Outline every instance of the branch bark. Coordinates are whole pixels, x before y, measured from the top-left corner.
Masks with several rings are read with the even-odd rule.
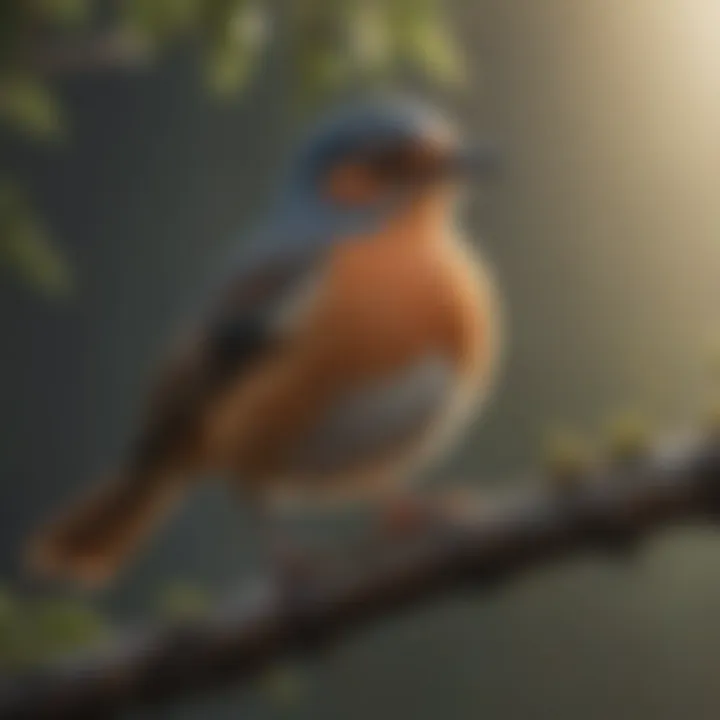
[[[131,634],[108,649],[0,682],[0,718],[14,720],[52,718],[107,718],[129,708],[160,702],[173,701],[251,679],[283,657],[313,653],[379,619],[461,588],[487,589],[512,578],[526,568],[560,560],[585,551],[606,551],[623,556],[655,530],[683,523],[715,523],[720,517],[720,441],[711,437],[677,444],[666,444],[635,459],[587,470],[569,483],[532,482],[506,495],[486,500],[471,512],[460,511],[400,546],[386,547],[367,562],[315,574],[291,595],[269,582],[202,620]]]

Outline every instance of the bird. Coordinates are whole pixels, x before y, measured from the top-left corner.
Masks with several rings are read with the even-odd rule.
[[[45,522],[29,542],[28,559],[34,572],[95,586],[109,582],[129,562],[183,496],[207,477],[221,475],[242,501],[266,510],[292,502],[316,504],[399,498],[424,470],[443,457],[476,415],[495,384],[503,336],[502,305],[493,270],[463,229],[460,208],[469,181],[489,178],[498,164],[492,148],[471,146],[446,113],[432,103],[384,96],[327,111],[310,129],[291,156],[263,219],[224,268],[208,299],[168,349],[121,469],[89,490],[65,511]]]

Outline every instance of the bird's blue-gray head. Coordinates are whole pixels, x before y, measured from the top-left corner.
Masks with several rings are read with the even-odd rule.
[[[494,168],[494,154],[488,149],[466,148],[458,132],[444,115],[433,107],[404,99],[381,99],[358,106],[346,107],[322,119],[305,140],[293,158],[275,211],[302,234],[338,239],[347,235],[368,232],[399,213],[419,198],[470,176],[485,176]]]

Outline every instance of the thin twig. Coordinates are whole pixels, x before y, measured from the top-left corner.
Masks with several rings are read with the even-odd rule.
[[[109,717],[129,708],[179,699],[247,681],[284,657],[314,653],[381,618],[462,588],[488,589],[516,575],[525,568],[563,559],[582,551],[610,551],[621,556],[654,530],[687,522],[715,522],[720,512],[720,441],[705,439],[672,446],[665,445],[643,456],[587,471],[572,484],[537,483],[483,504],[483,510],[456,515],[400,545],[393,544],[364,564],[317,573],[292,594],[268,582],[262,592],[248,592],[240,599],[201,621],[145,631],[98,653],[0,682],[0,719]]]

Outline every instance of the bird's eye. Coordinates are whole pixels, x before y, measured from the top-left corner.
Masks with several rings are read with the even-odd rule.
[[[387,150],[378,153],[370,159],[369,164],[373,173],[379,178],[387,180],[398,179],[406,175],[412,164],[412,157],[406,149],[399,148],[397,149]]]
[[[402,146],[383,150],[375,154],[371,159],[369,163],[374,174],[381,180],[393,182],[410,182],[424,177],[430,158],[429,154],[421,148],[413,146]]]
[[[434,177],[441,161],[441,157],[429,148],[412,146],[388,149],[373,156],[369,164],[374,175],[379,179],[386,182],[396,182],[404,183],[421,181]]]
[[[329,195],[337,201],[347,204],[361,204],[375,201],[381,194],[389,191],[393,188],[425,182],[436,177],[441,157],[438,153],[426,148],[414,146],[399,146],[390,148],[373,148],[357,154],[348,161],[339,164],[330,171],[326,187]]]
[[[328,175],[325,184],[325,189],[328,195],[336,202],[346,205],[356,205],[369,203],[375,200],[385,184],[365,162],[348,162],[333,168]]]

